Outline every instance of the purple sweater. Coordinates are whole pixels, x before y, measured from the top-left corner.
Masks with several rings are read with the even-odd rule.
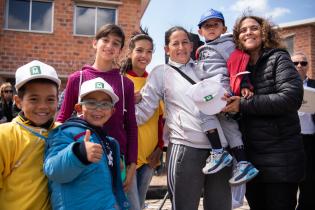
[[[129,164],[132,162],[136,163],[137,159],[138,141],[137,137],[138,135],[137,125],[135,116],[134,93],[134,86],[131,80],[126,77],[123,77],[124,84],[125,106],[126,111],[123,115],[123,94],[122,89],[121,76],[118,69],[114,69],[106,72],[99,71],[88,65],[86,65],[82,68],[83,72],[82,82],[88,80],[98,77],[101,77],[111,85],[114,91],[119,98],[119,101],[115,105],[115,112],[109,120],[104,126],[105,131],[119,142],[121,153],[125,155],[126,163]],[[57,122],[63,122],[70,117],[78,100],[78,96],[80,79],[80,71],[77,71],[69,76],[65,91],[64,100],[57,118]]]

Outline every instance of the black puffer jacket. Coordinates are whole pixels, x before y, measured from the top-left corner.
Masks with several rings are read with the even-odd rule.
[[[299,118],[297,112],[301,104],[303,96],[303,88],[302,81],[291,60],[289,55],[286,51],[278,49],[266,49],[255,65],[248,68],[251,72],[250,79],[254,87],[254,96],[250,99],[241,99],[241,103],[240,107],[242,115],[241,124],[241,128],[249,160],[261,171],[256,180],[262,182],[298,182],[303,178],[304,172],[304,151],[300,133],[300,129]]]

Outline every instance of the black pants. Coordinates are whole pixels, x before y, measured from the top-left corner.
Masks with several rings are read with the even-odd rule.
[[[247,183],[246,188],[246,198],[251,210],[294,210],[296,206],[297,200],[297,195],[298,183],[260,183],[252,181],[252,182]]]
[[[315,135],[303,135],[303,141],[305,150],[306,158],[306,172],[304,181],[303,181],[299,184],[299,188],[300,192],[298,202],[298,206],[297,210],[311,210],[315,209]]]

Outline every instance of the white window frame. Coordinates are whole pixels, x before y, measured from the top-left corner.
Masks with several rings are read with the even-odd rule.
[[[114,24],[117,24],[118,14],[118,9],[115,7],[96,6],[93,5],[81,4],[75,4],[74,7],[73,27],[73,35],[76,36],[94,37],[97,31],[98,30],[96,26],[97,26],[97,17],[98,9],[108,9],[115,10],[115,20]],[[85,7],[92,8],[96,9],[95,13],[94,28],[94,33],[93,35],[89,35],[81,34],[76,33],[76,24],[77,18],[76,20],[77,12],[77,7]]]
[[[5,19],[5,23],[4,28],[5,30],[16,31],[28,32],[43,33],[53,33],[54,19],[54,1],[52,0],[30,0],[30,9],[29,20],[28,25],[29,23],[28,30],[22,29],[20,29],[8,28],[8,24],[9,8],[9,0],[6,1]],[[31,29],[32,11],[32,5],[33,1],[38,2],[51,2],[52,4],[52,11],[51,22],[51,26],[50,31],[45,31],[33,30]]]

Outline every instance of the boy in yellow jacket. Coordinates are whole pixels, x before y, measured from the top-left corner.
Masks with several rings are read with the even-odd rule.
[[[61,83],[54,68],[44,63],[35,60],[17,69],[16,74],[16,86],[17,93],[14,97],[15,102],[22,111],[11,122],[0,125],[0,210],[19,209],[19,210],[34,209],[39,209],[43,210],[50,209],[50,204],[48,190],[48,182],[43,172],[43,164],[45,143],[48,133],[55,125],[53,120],[56,111],[58,99],[58,90]]]

